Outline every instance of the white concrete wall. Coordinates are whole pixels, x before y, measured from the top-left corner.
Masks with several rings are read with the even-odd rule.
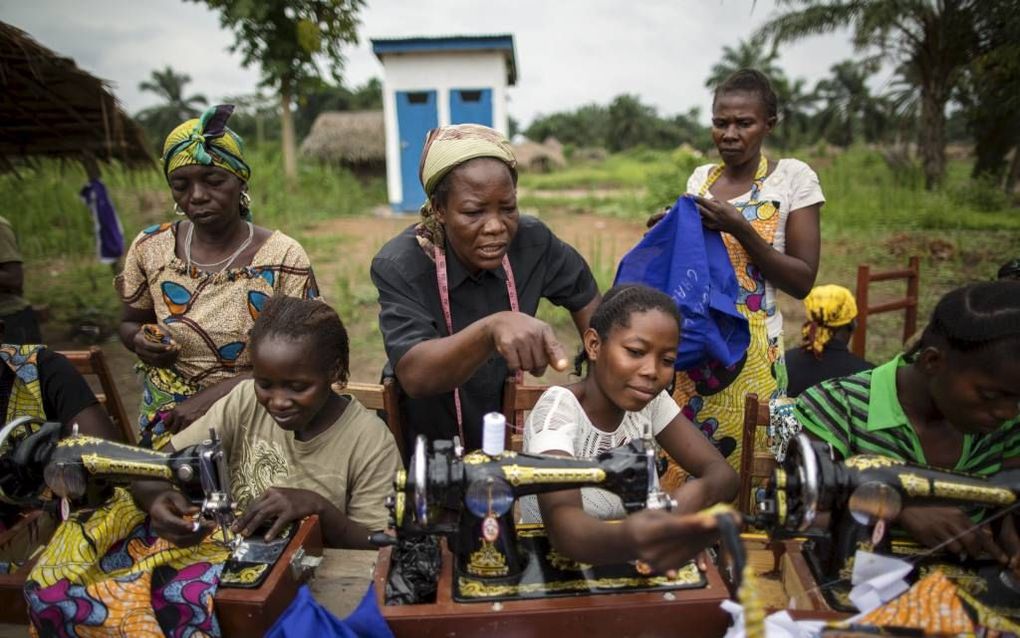
[[[506,135],[510,132],[507,105],[507,69],[504,52],[437,52],[436,53],[386,54],[383,58],[383,97],[386,143],[386,159],[388,194],[391,205],[402,202],[402,191],[400,157],[400,137],[398,133],[395,93],[399,91],[436,91],[438,123],[442,126],[450,124],[450,110],[449,95],[451,89],[480,89],[487,88],[492,89],[493,127]]]

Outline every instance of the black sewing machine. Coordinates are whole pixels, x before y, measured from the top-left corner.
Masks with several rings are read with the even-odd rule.
[[[800,434],[792,445],[783,464],[777,467],[758,500],[758,511],[752,522],[775,538],[806,537],[804,554],[831,607],[854,612],[848,598],[854,555],[858,549],[896,556],[916,563],[915,577],[923,576],[936,566],[956,578],[978,599],[1010,617],[1020,617],[1020,585],[995,561],[974,556],[962,561],[897,537],[891,524],[905,505],[948,505],[987,509],[986,520],[1015,503],[1020,495],[1020,470],[1004,471],[987,478],[910,464],[879,455],[859,455],[834,463],[828,446]],[[831,522],[827,530],[818,529],[818,520],[821,513],[829,513]]]
[[[397,543],[394,561],[399,565],[402,551],[418,552],[415,539],[446,537],[454,560],[454,600],[462,602],[543,598],[590,593],[704,587],[705,579],[692,562],[672,581],[631,564],[595,567],[579,564],[559,554],[550,545],[541,525],[514,525],[514,501],[523,496],[572,488],[591,487],[603,488],[619,496],[627,513],[646,508],[670,510],[676,502],[659,488],[655,445],[650,435],[587,460],[504,451],[491,456],[480,450],[465,454],[456,441],[435,441],[430,451],[423,436],[417,440],[409,471],[400,471],[395,482],[396,493],[389,502],[396,538],[375,538],[380,544]],[[409,603],[399,593],[396,599]]]
[[[457,441],[435,441],[429,449],[423,436],[417,439],[409,470],[399,472],[389,505],[395,536],[377,535],[373,540],[382,547],[374,578],[383,614],[396,636],[445,635],[451,632],[467,637],[516,634],[535,636],[586,635],[591,637],[627,635],[675,636],[682,616],[686,635],[721,635],[729,619],[718,606],[729,594],[715,564],[702,571],[692,561],[678,568],[676,578],[655,574],[642,565],[624,562],[614,565],[593,566],[575,562],[554,550],[541,524],[515,524],[514,502],[522,496],[573,488],[600,487],[618,495],[628,513],[645,508],[672,509],[676,502],[659,488],[655,442],[650,435],[588,460],[500,451],[489,455],[482,451],[465,453]]]
[[[267,543],[258,532],[245,540],[229,530],[235,519],[235,503],[231,495],[229,475],[222,444],[214,429],[203,443],[168,454],[75,433],[61,440],[59,423],[45,423],[37,418],[21,417],[0,429],[0,501],[30,511],[60,511],[60,518],[65,519],[78,509],[96,507],[108,497],[115,486],[139,480],[163,480],[173,483],[200,508],[200,517],[214,522],[219,529],[215,534],[231,552],[220,578],[220,591],[216,598],[222,625],[231,626],[230,616],[236,611],[239,627],[269,626],[275,617],[258,620],[269,607],[277,615],[286,607],[300,583],[319,562],[311,553],[321,553],[317,518],[292,525],[278,538]],[[296,553],[296,557],[287,568],[283,586],[280,576],[270,579],[281,559],[290,560]],[[267,580],[272,580],[268,590],[258,591]],[[221,596],[225,589],[245,591]],[[201,522],[195,520],[196,531]]]

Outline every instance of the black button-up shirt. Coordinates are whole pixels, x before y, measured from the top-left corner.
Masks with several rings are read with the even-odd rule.
[[[380,312],[379,321],[391,371],[412,347],[424,341],[448,336],[439,296],[435,263],[419,248],[413,225],[384,245],[372,262],[371,277],[379,293]],[[576,250],[559,239],[537,218],[522,215],[508,254],[517,289],[519,310],[534,317],[542,297],[574,313],[585,306],[597,295],[597,286],[588,265]],[[493,313],[510,310],[505,273],[501,267],[471,275],[453,251],[447,250],[447,262],[452,322],[455,333]],[[481,420],[484,413],[500,410],[503,385],[509,373],[506,361],[495,351],[460,388],[466,449],[481,448]],[[402,418],[409,451],[416,435],[423,434],[430,439],[449,439],[458,433],[453,391],[436,396],[417,399],[401,396]]]

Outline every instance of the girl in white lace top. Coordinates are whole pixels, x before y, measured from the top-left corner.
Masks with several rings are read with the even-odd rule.
[[[550,387],[538,400],[525,425],[524,451],[588,459],[641,436],[648,427],[660,445],[692,478],[672,493],[680,507],[673,513],[646,510],[627,516],[618,497],[599,489],[568,490],[521,499],[523,521],[544,521],[551,540],[557,550],[575,560],[592,564],[641,559],[658,571],[670,572],[714,540],[715,524],[709,517],[690,516],[704,507],[734,498],[738,483],[736,474],[701,432],[687,420],[665,390],[673,376],[681,319],[670,296],[642,285],[624,285],[609,290],[594,313],[583,337],[583,349],[578,358],[578,373],[586,360],[589,368],[583,381],[566,387]],[[622,524],[609,523],[610,519],[623,519]]]

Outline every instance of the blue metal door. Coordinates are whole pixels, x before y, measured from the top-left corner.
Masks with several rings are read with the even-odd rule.
[[[492,89],[452,89],[450,93],[450,110],[451,124],[470,123],[480,124],[491,127],[493,122],[492,105]]]
[[[415,91],[409,92],[397,91],[396,95],[402,186],[402,201],[397,206],[400,211],[416,211],[425,201],[425,194],[418,177],[418,170],[421,154],[428,131],[438,126],[436,91]]]

